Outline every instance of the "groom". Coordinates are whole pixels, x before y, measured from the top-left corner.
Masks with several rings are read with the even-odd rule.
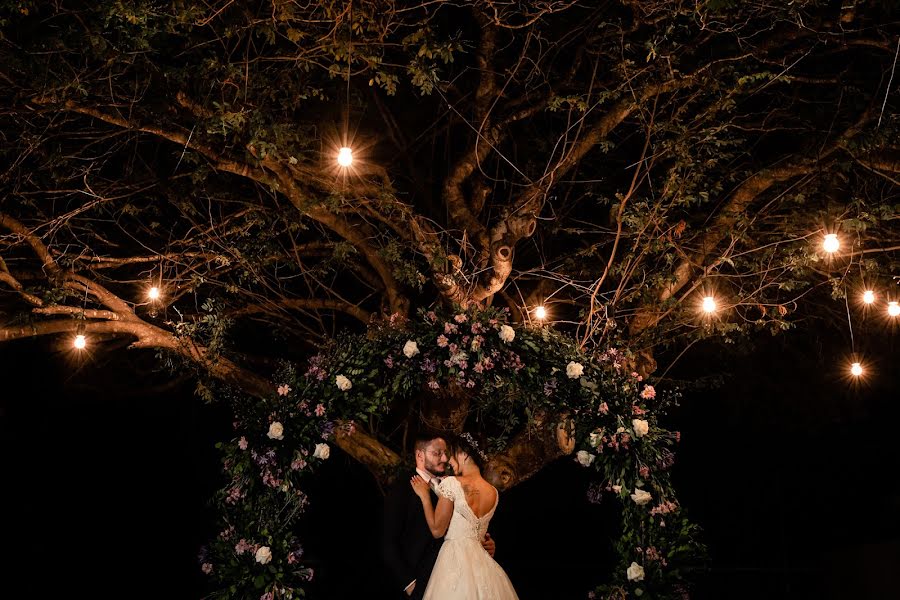
[[[402,597],[417,600],[422,598],[443,540],[433,537],[426,521],[421,501],[415,493],[409,483],[411,473],[406,477],[401,477],[386,497],[384,515],[384,557],[398,590],[404,590]],[[432,502],[436,507],[437,499],[434,489],[442,477],[447,475],[448,452],[447,443],[443,438],[430,434],[420,434],[415,440],[415,453],[416,473],[432,486]],[[482,545],[492,557],[496,548],[488,533]]]

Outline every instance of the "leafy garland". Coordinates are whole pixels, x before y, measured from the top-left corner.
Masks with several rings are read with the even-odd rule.
[[[277,375],[277,393],[265,400],[233,396],[235,439],[219,445],[229,482],[214,498],[221,513],[222,530],[201,555],[201,567],[220,588],[213,596],[259,600],[289,599],[305,594],[303,587],[315,574],[303,562],[303,551],[293,528],[308,502],[300,483],[330,456],[329,439],[350,432],[355,423],[387,415],[394,404],[411,400],[423,390],[471,391],[470,424],[488,434],[490,451],[502,450],[513,433],[538,415],[569,416],[577,445],[576,460],[599,475],[587,494],[593,503],[609,492],[622,502],[622,533],[615,545],[619,560],[608,582],[588,595],[595,598],[686,598],[688,591],[686,568],[697,566],[705,554],[697,526],[689,522],[678,503],[669,477],[679,433],[666,431],[657,420],[677,399],[677,393],[659,393],[636,373],[628,372],[629,352],[612,348],[588,356],[569,338],[549,328],[508,324],[506,312],[489,309],[483,311],[423,312],[413,322],[393,318],[373,324],[365,335],[344,335],[311,359],[303,373],[286,364]]]

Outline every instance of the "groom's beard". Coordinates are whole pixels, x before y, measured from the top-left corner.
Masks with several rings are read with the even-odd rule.
[[[434,465],[425,465],[425,470],[435,477],[443,477],[449,474],[448,472],[452,470],[449,463],[444,463],[444,470],[439,470],[440,464]]]

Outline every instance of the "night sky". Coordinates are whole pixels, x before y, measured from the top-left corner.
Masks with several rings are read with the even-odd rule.
[[[668,417],[668,424],[684,434],[674,471],[682,504],[704,528],[712,562],[700,577],[696,598],[900,598],[900,455],[896,448],[900,396],[897,333],[876,324],[856,332],[857,350],[865,352],[871,373],[857,386],[845,377],[849,332],[809,323],[776,338],[766,334],[735,347],[712,341],[696,345],[668,374],[669,379],[706,382],[721,378],[723,385],[685,390],[681,406]],[[113,361],[99,354],[77,364],[57,340],[39,338],[2,346],[3,393],[0,420],[6,516],[2,521],[4,588],[28,590],[31,598],[78,591],[94,598],[150,597],[201,598],[207,590],[195,556],[204,541],[215,534],[215,513],[206,503],[221,483],[215,441],[230,438],[230,418],[226,405],[205,405],[193,396],[191,381],[167,385],[170,376],[149,371],[153,356],[115,349]],[[588,471],[564,459],[504,495],[491,529],[498,545],[497,559],[509,574],[522,599],[581,598],[610,569],[617,517],[615,501],[593,506],[585,500]],[[381,493],[367,471],[337,451],[307,488],[313,503],[299,530],[317,578],[309,590],[311,598],[389,597],[378,547]]]

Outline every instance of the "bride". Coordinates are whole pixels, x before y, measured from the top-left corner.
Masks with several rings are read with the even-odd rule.
[[[411,479],[411,485],[422,502],[427,522],[433,536],[444,539],[425,592],[424,599],[495,600],[519,600],[507,575],[481,545],[499,500],[499,492],[481,476],[481,470],[487,458],[470,434],[466,433],[451,443],[450,465],[456,475],[443,478],[437,485],[438,504],[433,508],[428,485],[418,474]]]

